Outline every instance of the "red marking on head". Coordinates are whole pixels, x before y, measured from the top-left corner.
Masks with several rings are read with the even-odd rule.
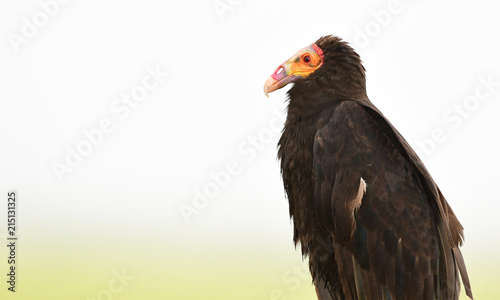
[[[322,61],[324,60],[324,57],[323,50],[320,48],[314,43],[313,42],[312,46],[315,52],[320,56]]]

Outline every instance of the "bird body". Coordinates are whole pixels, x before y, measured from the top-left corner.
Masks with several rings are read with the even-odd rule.
[[[308,256],[310,269],[319,299],[458,299],[461,277],[468,295],[472,298],[469,280],[459,247],[463,239],[463,228],[422,162],[401,135],[371,102],[366,94],[364,69],[358,56],[350,46],[337,37],[327,36],[300,51],[277,69],[265,85],[266,94],[293,82],[294,86],[288,92],[288,113],[278,151],[285,190],[289,200],[289,209],[294,225],[294,242],[300,243],[303,254]]]

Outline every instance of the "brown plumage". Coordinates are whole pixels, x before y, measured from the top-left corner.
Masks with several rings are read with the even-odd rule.
[[[314,43],[320,50],[309,52],[322,58],[322,63],[306,76],[293,76],[294,85],[288,92],[289,99],[288,114],[278,150],[284,184],[289,201],[289,209],[294,225],[294,240],[301,245],[303,254],[309,257],[310,269],[319,299],[458,299],[460,288],[459,272],[467,294],[472,299],[469,280],[459,248],[463,239],[463,228],[425,167],[406,141],[366,96],[365,71],[358,56],[351,47],[337,37],[325,36]],[[279,74],[278,69],[273,78],[290,74]],[[269,89],[266,81],[266,92],[280,87]],[[304,63],[312,64],[305,58]],[[300,59],[294,58],[294,64]]]

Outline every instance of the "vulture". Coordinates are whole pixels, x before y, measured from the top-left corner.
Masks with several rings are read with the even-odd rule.
[[[318,299],[324,300],[343,299],[404,299],[408,300],[459,299],[461,280],[468,296],[472,299],[472,292],[463,257],[459,248],[463,242],[463,228],[450,206],[420,159],[402,136],[367,97],[365,71],[358,54],[342,39],[331,35],[321,37],[314,43],[300,50],[277,68],[263,86],[266,95],[293,82],[287,94],[288,104],[287,118],[278,145],[278,155],[284,187],[289,203],[289,212],[293,221],[295,245],[300,244],[303,255],[308,257],[310,270]]]

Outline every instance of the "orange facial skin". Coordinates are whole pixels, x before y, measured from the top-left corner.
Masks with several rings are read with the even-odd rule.
[[[264,92],[268,97],[268,94],[298,79],[307,77],[322,65],[324,59],[322,50],[314,44],[311,45],[300,50],[289,59],[279,66],[271,76],[265,83],[264,88]]]

